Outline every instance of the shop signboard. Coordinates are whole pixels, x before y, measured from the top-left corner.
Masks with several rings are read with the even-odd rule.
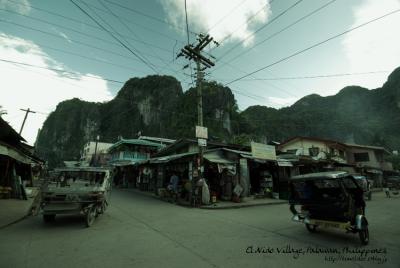
[[[207,140],[205,139],[199,138],[198,141],[198,145],[202,147],[206,147],[207,145]]]
[[[208,129],[205,127],[200,126],[196,126],[196,138],[203,139],[208,139]]]
[[[255,158],[269,160],[276,160],[276,157],[275,146],[259,143],[251,142],[251,152],[253,157]]]

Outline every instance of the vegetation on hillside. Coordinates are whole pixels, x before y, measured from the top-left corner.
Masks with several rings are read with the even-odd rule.
[[[289,107],[278,109],[262,106],[252,106],[239,113],[234,96],[229,88],[212,81],[203,83],[203,103],[204,123],[209,129],[209,139],[242,144],[247,144],[252,140],[262,142],[273,141],[282,141],[291,137],[300,135],[334,139],[338,141],[383,146],[391,150],[400,150],[400,67],[390,75],[382,88],[371,90],[355,86],[346,87],[334,96],[322,97],[315,94],[304,97]],[[140,130],[143,135],[174,138],[194,137],[194,128],[197,123],[197,88],[192,88],[183,93],[180,83],[175,78],[168,76],[149,76],[144,78],[133,78],[127,81],[114,99],[106,103],[92,103],[74,99],[62,102],[46,120],[37,140],[37,150],[42,157],[48,160],[50,166],[60,165],[62,160],[78,160],[84,144],[99,135],[102,142],[115,142],[119,137],[134,138]]]

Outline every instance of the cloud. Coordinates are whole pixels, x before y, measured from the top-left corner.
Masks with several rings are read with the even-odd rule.
[[[16,0],[12,2],[11,2],[8,0],[0,0],[0,8],[5,8],[14,10],[22,14],[26,15],[30,13],[31,8],[28,0]]]
[[[187,8],[189,25],[189,29],[198,32],[207,32],[211,28],[210,34],[217,41],[222,41],[226,36],[231,35],[230,41],[242,41],[252,33],[255,24],[266,22],[272,12],[268,0],[191,0],[187,2]],[[165,12],[166,12],[168,21],[177,27],[185,29],[185,14],[184,1],[180,0],[160,0]],[[254,40],[254,36],[244,41],[244,45],[250,45]],[[252,20],[248,21],[251,16],[255,16]],[[184,29],[181,34],[185,34]]]
[[[64,38],[67,42],[72,43],[73,43],[71,39],[63,32],[54,27],[51,28],[59,35]]]
[[[400,22],[400,13],[396,13],[352,32],[347,35],[342,42],[343,49],[348,60],[351,71],[356,72],[383,70],[391,71],[400,65],[400,35],[398,34]],[[365,0],[358,6],[353,9],[353,13],[354,19],[353,24],[349,27],[354,27],[365,22],[400,8],[400,0]],[[366,76],[361,85],[370,88],[380,87],[388,74],[381,74],[383,75]]]
[[[62,64],[54,60],[48,55],[37,45],[31,41],[0,33],[0,59],[17,62],[21,62],[46,68],[55,68],[60,70],[59,72],[8,63],[0,61],[1,85],[1,95],[0,104],[8,113],[2,117],[6,120],[18,131],[22,123],[24,113],[19,110],[29,108],[40,113],[29,114],[22,135],[30,144],[34,143],[38,129],[42,127],[43,123],[46,118],[47,114],[54,110],[57,104],[61,101],[73,98],[79,98],[88,101],[95,101],[99,102],[109,100],[113,98],[107,88],[107,82],[100,77],[92,74],[85,74],[67,75],[63,72],[70,71]]]

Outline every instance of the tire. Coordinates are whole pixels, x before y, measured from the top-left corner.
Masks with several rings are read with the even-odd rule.
[[[94,206],[88,210],[85,216],[85,219],[86,227],[90,227],[94,222],[95,219],[97,215],[97,210],[95,206]]]
[[[364,227],[366,228],[359,231],[359,236],[360,240],[363,245],[368,245],[369,241],[369,232],[368,227]]]
[[[306,224],[306,229],[311,233],[316,233],[317,231],[317,225],[307,224],[306,222],[305,226]]]
[[[57,215],[53,214],[44,214],[43,217],[44,222],[48,223],[49,222],[53,222],[55,220],[55,216]]]
[[[104,211],[105,213],[107,207],[106,202],[107,201],[103,201],[99,207],[98,210],[98,214],[104,214]]]

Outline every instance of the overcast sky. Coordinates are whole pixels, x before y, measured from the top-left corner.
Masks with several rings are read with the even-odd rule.
[[[175,76],[186,90],[191,86],[190,69],[182,69],[188,62],[183,58],[176,59],[177,52],[187,43],[184,0],[74,0],[78,7],[70,0],[0,0],[0,104],[8,113],[3,116],[18,132],[25,114],[20,108],[30,108],[38,113],[29,116],[22,134],[32,145],[39,129],[48,115],[60,101],[76,97],[88,101],[103,102],[113,98],[126,80],[132,77],[142,77],[152,74],[162,74]],[[380,87],[394,68],[400,66],[400,12],[396,12],[305,51],[301,51],[379,17],[400,9],[400,0],[191,0],[187,0],[187,11],[190,44],[196,41],[196,33],[209,33],[221,46],[208,46],[205,51],[215,58],[216,66],[207,70],[206,79],[215,80],[230,87],[235,95],[241,111],[251,105],[263,105],[279,108],[290,105],[301,97],[314,93],[324,96],[335,94],[346,85],[358,85],[371,89]]]

